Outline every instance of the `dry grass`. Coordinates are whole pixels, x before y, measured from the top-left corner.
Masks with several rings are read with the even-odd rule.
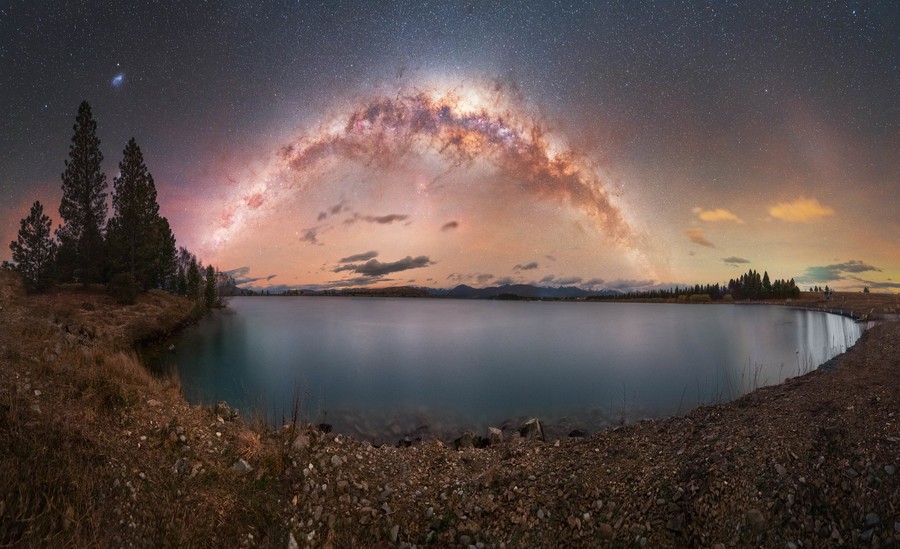
[[[263,446],[260,434],[249,429],[244,429],[238,435],[236,441],[238,455],[249,462],[254,462],[260,457]]]
[[[192,306],[183,300],[155,292],[141,295],[134,306],[113,305],[102,288],[57,288],[46,294],[25,296],[15,276],[0,272],[0,508],[0,547],[99,547],[141,545],[187,547],[234,546],[252,532],[258,541],[268,537],[279,490],[259,491],[254,475],[238,477],[229,469],[239,452],[249,461],[264,460],[270,446],[263,437],[236,421],[220,428],[227,435],[219,440],[208,427],[215,417],[182,401],[178,376],[171,373],[158,379],[149,373],[133,350],[132,343],[172,332],[192,317]],[[183,456],[191,466],[185,474],[173,474],[173,464]],[[185,443],[170,441],[176,424],[188,437]],[[215,453],[205,451],[212,442]]]

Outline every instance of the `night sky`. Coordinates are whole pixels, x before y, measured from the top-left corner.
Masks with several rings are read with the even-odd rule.
[[[78,2],[13,0],[0,5],[0,256],[10,258],[8,244],[36,198],[57,218],[62,173],[78,105],[86,99],[93,108],[110,183],[128,139],[135,136],[158,188],[161,213],[169,219],[179,244],[256,288],[416,285],[445,287],[513,282],[623,289],[726,281],[752,268],[808,286],[819,284],[850,290],[900,291],[900,4],[885,2],[526,2]]]

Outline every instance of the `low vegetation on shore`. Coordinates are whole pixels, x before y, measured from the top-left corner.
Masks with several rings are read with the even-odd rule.
[[[156,291],[139,294],[134,305],[118,305],[101,286],[65,286],[27,297],[17,275],[0,272],[0,469],[0,546],[269,546],[274,547],[423,546],[751,546],[887,545],[900,543],[900,462],[900,387],[895,383],[900,350],[900,323],[883,320],[828,372],[819,371],[752,393],[730,404],[700,408],[683,417],[634,424],[580,438],[544,441],[515,432],[486,433],[493,443],[482,449],[427,440],[407,448],[380,447],[296,423],[274,430],[225,406],[191,407],[183,399],[176,379],[151,377],[134,354],[134,343],[175,331],[194,314],[191,300]],[[865,295],[871,316],[891,317],[900,309],[896,297]]]

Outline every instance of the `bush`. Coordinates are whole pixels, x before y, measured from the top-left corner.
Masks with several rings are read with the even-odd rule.
[[[691,294],[689,300],[689,302],[693,304],[702,303],[711,303],[712,300],[710,296],[706,294]]]
[[[139,289],[137,282],[131,273],[118,273],[112,277],[107,287],[108,292],[119,304],[130,305],[135,303]]]

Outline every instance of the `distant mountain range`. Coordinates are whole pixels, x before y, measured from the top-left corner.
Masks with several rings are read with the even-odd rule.
[[[413,287],[407,286],[383,288],[351,288],[340,290],[317,291],[313,290],[285,290],[272,292],[272,295],[286,293],[290,295],[331,295],[400,297],[446,297],[462,299],[543,299],[580,298],[592,296],[614,296],[622,293],[615,290],[588,291],[574,286],[550,287],[544,287],[525,284],[513,284],[482,288],[476,288],[466,285],[460,285],[448,290],[425,287]],[[240,288],[238,293],[251,294],[258,294],[267,292]]]
[[[475,298],[486,299],[510,296],[516,296],[522,298],[576,298],[600,295],[616,295],[620,293],[613,290],[591,291],[572,286],[552,287],[543,287],[526,284],[512,284],[478,289],[465,285],[460,285],[448,291],[444,294],[437,294],[457,298]]]

